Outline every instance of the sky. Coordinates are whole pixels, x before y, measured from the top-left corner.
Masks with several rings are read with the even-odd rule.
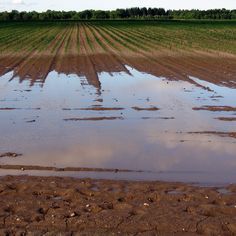
[[[35,10],[40,12],[48,9],[55,10],[73,10],[80,11],[86,9],[97,9],[106,10],[119,8],[140,7],[162,7],[166,9],[213,9],[217,8],[236,9],[236,0],[99,0],[63,0],[0,0],[0,11],[10,10],[15,9],[21,11],[28,11]]]

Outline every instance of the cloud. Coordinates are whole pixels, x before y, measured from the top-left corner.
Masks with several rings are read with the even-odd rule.
[[[17,5],[24,5],[25,4],[23,0],[12,0],[12,4]]]

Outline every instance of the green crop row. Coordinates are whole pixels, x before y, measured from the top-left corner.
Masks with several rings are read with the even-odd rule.
[[[0,24],[0,54],[9,53],[19,53],[27,51],[33,52],[33,51],[42,53],[47,51],[54,52],[62,44],[65,53],[69,52],[68,48],[78,48],[76,53],[80,53],[82,47],[88,48],[95,54],[98,47],[105,52],[112,49],[122,54],[122,50],[133,52],[151,52],[161,49],[169,49],[173,50],[177,49],[188,50],[216,51],[236,54],[236,21],[141,21],[89,21],[85,22],[67,21],[54,21],[52,22],[7,22]],[[73,32],[77,33],[77,40],[71,40]],[[81,34],[84,36],[83,45],[80,39]],[[70,45],[76,42],[76,45]]]

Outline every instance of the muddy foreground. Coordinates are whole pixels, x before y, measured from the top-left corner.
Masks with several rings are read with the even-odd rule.
[[[174,235],[195,235],[199,234],[210,235],[236,235],[236,185],[231,185],[224,188],[206,188],[177,183],[149,182],[133,182],[66,178],[52,177],[29,177],[25,176],[17,177],[12,177],[8,176],[0,179],[0,229],[1,227],[0,235]]]

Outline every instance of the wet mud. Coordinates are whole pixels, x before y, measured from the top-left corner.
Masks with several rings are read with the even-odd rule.
[[[107,107],[103,107],[97,106],[99,107],[95,107],[81,108],[72,108],[74,109],[68,108],[63,108],[63,110],[83,110],[87,111],[85,110],[90,111],[115,111],[124,110],[124,108],[115,107],[111,108]]]
[[[112,120],[121,120],[125,118],[121,117],[87,117],[85,118],[67,118],[63,120],[66,121],[97,121]]]
[[[39,166],[21,165],[0,165],[0,169],[8,170],[17,170],[26,171],[30,170],[41,171],[47,171],[66,172],[116,172],[114,173],[123,172],[142,172],[142,170],[134,170],[120,169],[116,169],[98,168],[94,168],[76,167],[69,167],[61,168],[46,166]],[[1,157],[15,157],[22,156],[21,154],[9,153],[7,153],[0,156]]]
[[[146,108],[140,107],[132,107],[133,110],[140,111],[156,111],[161,110],[159,108],[155,107],[150,107]]]
[[[210,111],[216,112],[220,112],[222,111],[227,112],[236,111],[236,107],[224,106],[203,106],[201,107],[195,107],[192,109],[197,111],[201,110]]]
[[[181,50],[157,48],[147,51],[130,44],[131,49],[124,46],[123,39],[115,40],[121,33],[117,28],[117,34],[85,24],[79,27],[68,27],[57,34],[54,41],[43,51],[32,50],[19,53],[1,53],[0,61],[0,176],[0,208],[0,235],[76,235],[80,234],[87,235],[184,235],[236,235],[236,186],[228,184],[235,181],[235,144],[236,132],[235,119],[236,55],[213,51]],[[192,182],[213,187],[200,187],[174,182],[178,180],[182,182]],[[73,179],[68,176],[79,176],[82,172],[86,178],[91,175],[94,179]],[[109,180],[99,180],[99,176],[109,179],[121,179],[121,181]],[[68,177],[42,177],[50,175],[64,176]],[[156,182],[156,180],[166,180],[170,183]],[[22,176],[10,177],[8,174],[17,174]],[[26,174],[37,175],[41,177],[30,177]],[[143,182],[143,180],[155,180],[154,182]],[[153,48],[150,40],[148,44]]]
[[[208,188],[196,187],[189,185],[177,183],[151,182],[143,182],[100,180],[63,178],[53,177],[31,177],[24,176],[20,177],[5,177],[0,179],[0,205],[1,203],[0,225],[1,235],[14,235],[18,234],[25,235],[41,235],[45,234],[56,235],[60,234],[67,235],[78,235],[76,234],[90,235],[94,234],[99,235],[119,234],[124,235],[154,235],[158,234],[165,235],[182,234],[193,235],[234,235],[236,232],[236,223],[235,219],[236,209],[235,203],[236,199],[236,186],[232,185],[224,187],[224,192],[222,187],[216,188]]]
[[[217,117],[216,119],[223,121],[236,121],[236,117]]]
[[[216,135],[221,137],[225,137],[236,138],[236,132],[225,132],[209,131],[204,131],[200,132],[189,132],[189,134],[196,134],[211,135]]]
[[[157,77],[135,69],[125,64],[123,72],[97,72],[100,88],[88,82],[84,75],[70,74],[60,74],[55,71],[49,73],[43,83],[31,83],[30,77],[22,81],[17,78],[12,79],[16,72],[12,71],[1,77],[0,84],[1,93],[0,104],[0,124],[1,132],[0,143],[0,154],[14,152],[24,154],[19,158],[1,157],[0,164],[1,168],[0,174],[15,173],[22,174],[21,169],[25,170],[27,174],[45,175],[45,171],[49,171],[53,175],[58,174],[58,169],[71,168],[76,172],[65,170],[63,176],[77,177],[112,178],[139,180],[151,180],[186,181],[217,184],[234,182],[235,178],[234,162],[235,150],[235,125],[234,120],[236,92],[234,88],[229,87],[227,83],[220,85],[187,75],[188,79],[184,80],[181,76],[176,79]],[[110,173],[95,171],[97,169],[142,170],[136,174],[122,174],[114,176]],[[76,171],[76,168],[86,168],[89,173]],[[67,68],[73,68],[68,63]],[[66,65],[62,63],[60,68]],[[61,61],[65,58],[60,56]]]
[[[20,69],[21,64],[14,63],[19,59],[11,58],[11,63],[7,56],[0,56],[0,62],[1,68],[8,68],[0,70],[0,77],[11,71],[14,71],[14,76],[10,79],[19,78],[20,81],[29,80],[32,86],[35,83],[39,83],[43,85],[48,75],[52,71],[57,71],[58,73],[71,74],[75,74],[79,76],[85,76],[88,83],[99,90],[101,89],[101,84],[99,80],[98,74],[102,72],[114,73],[115,72],[124,72],[128,74],[125,64],[138,70],[151,74],[155,76],[168,78],[171,80],[183,80],[193,82],[189,79],[189,75],[198,78],[200,78],[209,82],[219,84],[233,88],[236,88],[236,80],[235,76],[236,70],[236,59],[228,58],[217,59],[212,56],[208,58],[195,55],[189,56],[175,56],[165,57],[156,55],[156,61],[152,61],[139,55],[131,56],[127,57],[119,56],[119,60],[111,62],[110,57],[114,57],[114,55],[104,54],[96,54],[92,55],[88,54],[83,56],[79,55],[65,55],[56,60],[60,60],[60,67],[56,66],[59,64],[55,62],[48,67],[52,56],[46,56],[42,55],[37,57],[33,67],[31,66],[32,60],[27,61],[27,58],[23,57],[22,60],[26,60],[24,63],[24,67],[32,68],[22,73]],[[86,61],[94,61],[92,64],[86,63]],[[204,66],[205,70],[202,69],[202,63],[206,63]],[[191,60],[191,66],[186,62]],[[224,73],[220,73],[220,71],[224,71]]]
[[[18,153],[6,152],[8,153],[6,153],[1,154],[0,152],[0,158],[7,157],[11,158],[15,158],[23,155]]]

